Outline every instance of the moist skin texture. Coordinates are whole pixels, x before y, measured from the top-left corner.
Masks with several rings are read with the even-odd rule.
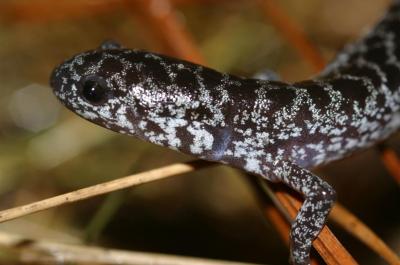
[[[329,66],[315,79],[291,84],[272,80],[246,79],[218,72],[203,66],[153,53],[122,48],[115,43],[107,42],[97,49],[79,54],[57,67],[52,74],[51,82],[55,95],[71,110],[86,119],[114,131],[135,136],[147,141],[174,149],[203,159],[224,163],[264,177],[271,181],[284,183],[304,196],[305,201],[291,228],[291,248],[290,259],[293,264],[310,264],[309,254],[312,242],[321,230],[335,200],[335,192],[330,185],[308,170],[313,167],[338,159],[383,140],[400,128],[400,1],[394,1],[385,16],[369,34],[359,41],[345,48]]]

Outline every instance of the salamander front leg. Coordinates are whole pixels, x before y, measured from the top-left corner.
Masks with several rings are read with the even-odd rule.
[[[273,171],[276,176],[284,183],[298,192],[305,196],[305,200],[296,218],[292,224],[290,238],[291,245],[290,249],[291,253],[290,258],[291,263],[297,265],[310,264],[310,252],[313,240],[315,239],[323,227],[330,211],[336,198],[336,194],[333,188],[327,183],[307,170],[301,168],[290,162],[278,162]]]

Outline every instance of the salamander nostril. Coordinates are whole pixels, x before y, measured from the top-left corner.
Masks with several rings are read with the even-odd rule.
[[[394,4],[378,26],[363,39],[342,52],[338,58],[316,79],[293,83],[268,80],[247,79],[224,74],[202,66],[156,54],[136,50],[122,49],[115,43],[107,42],[99,49],[80,54],[67,61],[53,72],[51,83],[57,95],[66,106],[86,119],[117,132],[133,135],[153,143],[181,151],[199,158],[231,165],[275,182],[281,182],[302,195],[306,199],[291,227],[290,239],[292,264],[310,264],[310,251],[313,241],[322,230],[336,197],[335,189],[308,169],[346,156],[383,140],[400,129],[399,114],[400,55],[398,56],[400,33],[400,0],[393,0]]]
[[[105,88],[95,80],[86,80],[83,85],[82,90],[82,95],[85,100],[93,104],[100,104],[104,102],[107,98],[107,92]]]

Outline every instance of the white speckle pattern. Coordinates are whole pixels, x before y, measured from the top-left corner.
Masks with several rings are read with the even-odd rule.
[[[322,228],[335,198],[335,192],[328,184],[307,170],[312,167],[345,157],[357,150],[368,147],[386,138],[400,128],[400,25],[400,1],[394,1],[384,19],[361,40],[349,46],[315,79],[292,84],[271,80],[245,79],[217,72],[206,67],[148,52],[120,48],[116,45],[106,45],[99,49],[80,54],[65,62],[54,71],[51,82],[55,94],[67,107],[84,118],[109,129],[127,134],[205,159],[228,164],[262,176],[272,181],[280,181],[304,195],[305,201],[292,226],[291,235],[291,259],[293,264],[309,264],[309,253],[312,242]]]

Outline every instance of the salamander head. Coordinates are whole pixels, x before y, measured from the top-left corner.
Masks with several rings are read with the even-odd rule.
[[[71,110],[84,118],[97,124],[115,131],[142,137],[145,132],[153,131],[155,135],[160,135],[173,126],[182,126],[192,119],[201,119],[205,116],[213,118],[214,114],[201,108],[200,98],[206,98],[198,90],[196,78],[196,69],[202,69],[200,66],[151,53],[133,50],[123,49],[116,45],[107,43],[98,49],[79,54],[61,64],[53,72],[50,82],[54,92],[61,102]]]

